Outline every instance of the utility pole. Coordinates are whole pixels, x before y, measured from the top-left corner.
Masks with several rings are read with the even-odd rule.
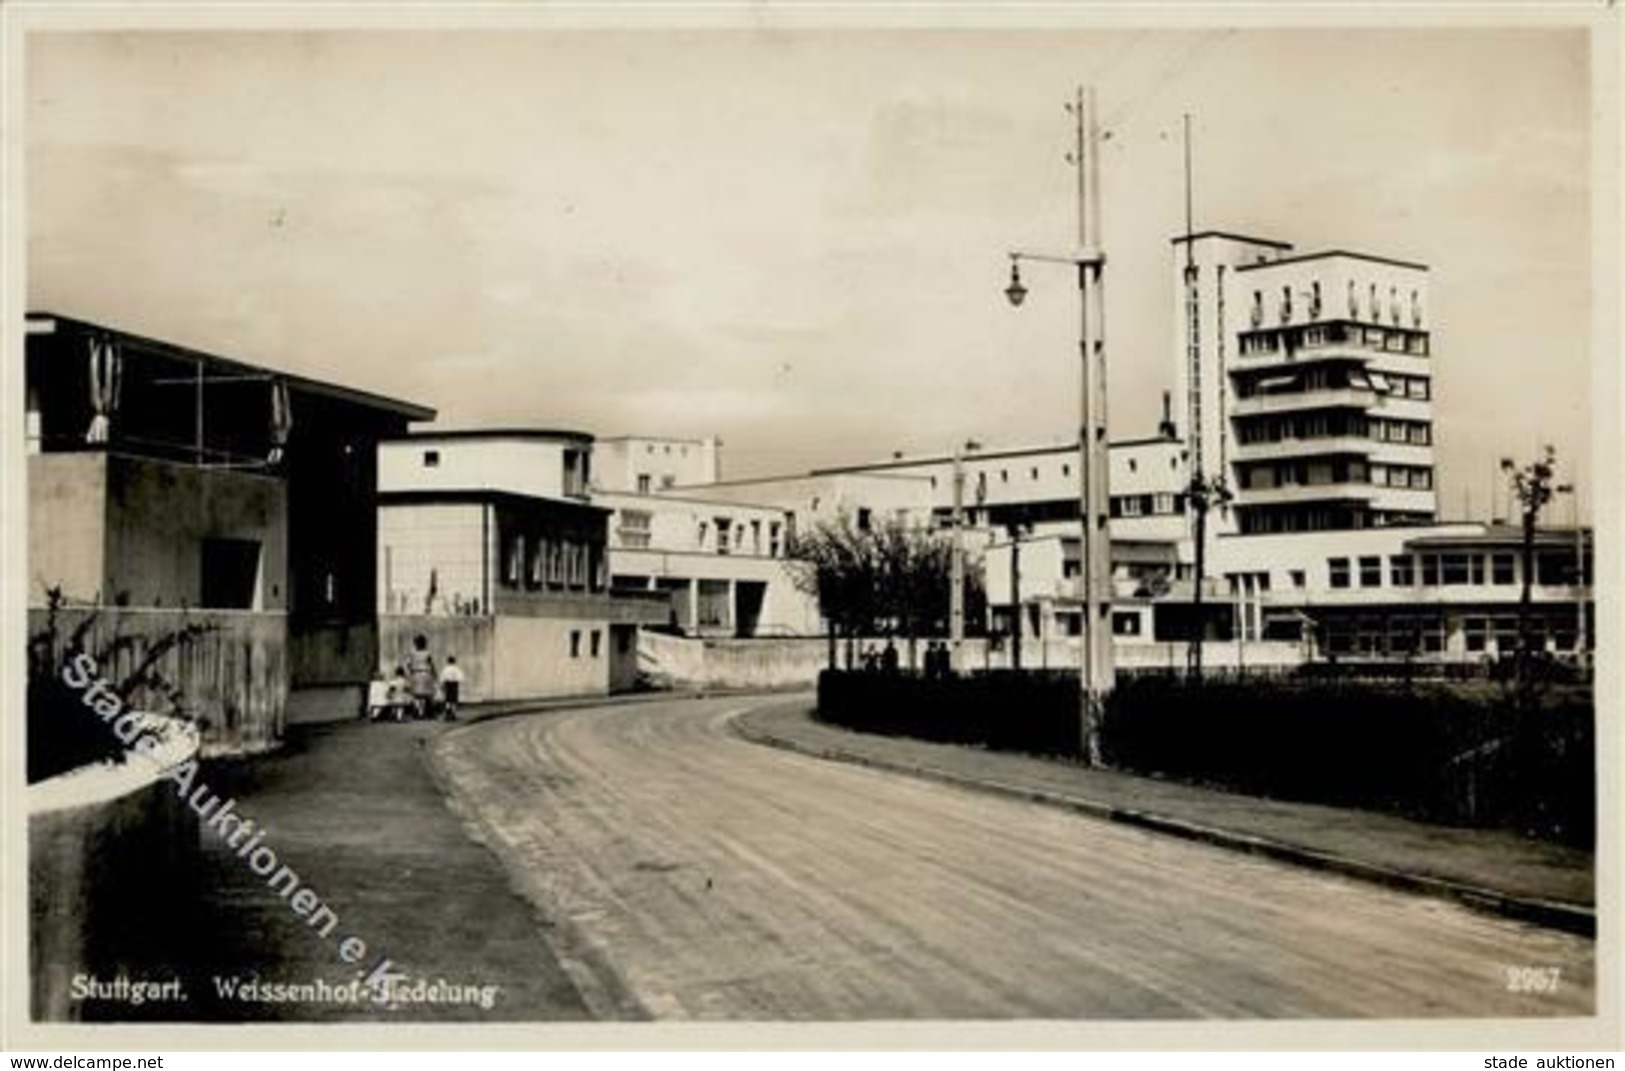
[[[1079,732],[1080,756],[1087,765],[1101,765],[1100,728],[1106,699],[1114,685],[1110,583],[1111,559],[1108,520],[1109,485],[1103,279],[1105,258],[1101,246],[1100,203],[1100,137],[1093,88],[1079,88],[1065,107],[1074,120],[1074,144],[1066,160],[1077,169],[1078,246],[1069,256],[1011,252],[1011,279],[1004,293],[1012,305],[1020,307],[1028,293],[1020,278],[1019,265],[1024,260],[1068,266],[1075,271],[1080,295],[1080,360],[1079,493],[1082,559],[1079,592],[1081,619],[1080,713]]]
[[[1078,260],[1081,308],[1082,415],[1083,576],[1086,613],[1084,644],[1085,652],[1080,718],[1081,752],[1089,766],[1101,765],[1100,734],[1105,701],[1114,685],[1111,614],[1106,382],[1103,281],[1104,261],[1100,207],[1100,140],[1094,88],[1078,88],[1073,108],[1075,147],[1073,162],[1078,172],[1079,255]]]

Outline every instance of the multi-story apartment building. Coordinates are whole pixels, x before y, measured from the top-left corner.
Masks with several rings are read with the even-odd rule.
[[[1176,394],[1182,401],[1193,472],[1224,476],[1235,496],[1230,515],[1217,517],[1211,531],[1253,533],[1341,530],[1432,522],[1436,515],[1433,452],[1432,372],[1426,265],[1343,251],[1295,255],[1287,243],[1209,232],[1175,240]]]

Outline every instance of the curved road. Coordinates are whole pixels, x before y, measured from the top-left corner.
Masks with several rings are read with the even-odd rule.
[[[1583,939],[1470,912],[1455,906],[1059,811],[896,775],[799,756],[745,742],[727,732],[727,720],[760,701],[734,699],[647,702],[521,717],[468,726],[440,737],[435,753],[457,807],[479,829],[547,920],[594,1011],[603,1016],[772,1020],[1589,1015],[1593,1000],[1594,945]],[[1555,996],[1508,992],[1507,968],[1560,967]]]

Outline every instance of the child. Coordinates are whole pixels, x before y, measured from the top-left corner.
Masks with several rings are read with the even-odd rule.
[[[389,682],[389,702],[393,715],[393,721],[400,722],[404,720],[407,708],[413,704],[405,667],[397,665],[393,679]]]
[[[382,669],[377,669],[369,683],[366,703],[365,716],[372,722],[378,722],[386,716],[390,703],[390,687],[384,676]]]
[[[444,711],[445,721],[457,721],[457,711],[460,699],[460,688],[465,678],[462,669],[458,666],[454,655],[448,655],[445,665],[440,674],[440,681]]]

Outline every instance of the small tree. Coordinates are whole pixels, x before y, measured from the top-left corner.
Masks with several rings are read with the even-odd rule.
[[[835,522],[821,524],[796,537],[789,549],[789,569],[796,588],[816,599],[821,613],[830,625],[830,662],[833,669],[838,636],[844,636],[849,644],[857,636],[881,634],[906,638],[910,645],[910,664],[914,662],[912,643],[919,635],[945,635],[949,616],[952,546],[940,533],[911,528],[896,519],[871,528],[858,528],[844,512]],[[966,571],[967,617],[986,601],[977,570]]]
[[[1555,449],[1548,443],[1538,459],[1520,467],[1510,458],[1502,458],[1501,468],[1508,476],[1519,505],[1522,528],[1522,581],[1518,617],[1518,649],[1515,661],[1516,680],[1521,686],[1528,681],[1532,651],[1531,623],[1532,589],[1534,574],[1534,540],[1540,512],[1551,502],[1555,489]]]

